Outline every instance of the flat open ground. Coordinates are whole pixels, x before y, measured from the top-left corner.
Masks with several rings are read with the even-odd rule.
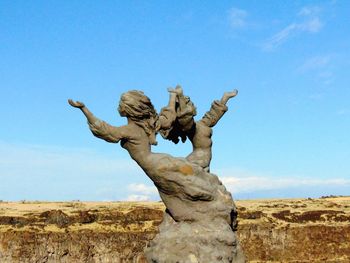
[[[161,221],[164,205],[160,202],[82,202],[78,201],[66,202],[9,202],[1,201],[0,206],[0,262],[30,262],[44,258],[43,262],[84,262],[94,260],[90,262],[131,262],[137,258],[138,262],[143,262],[142,252],[145,245],[157,232],[157,228]],[[236,201],[239,214],[238,236],[249,262],[350,262],[350,197],[328,197],[315,199],[276,199],[242,200]],[[89,250],[85,251],[87,246]]]
[[[328,198],[310,199],[269,199],[247,200],[239,200],[235,202],[239,212],[239,221],[240,225],[249,224],[252,222],[273,223],[278,226],[305,224],[307,225],[320,224],[344,225],[349,224],[350,214],[350,197],[326,197]],[[135,210],[149,210],[163,211],[165,208],[162,202],[82,202],[78,201],[66,202],[51,202],[31,201],[11,202],[1,201],[0,204],[0,231],[11,224],[4,224],[1,218],[14,217],[24,218],[33,220],[37,219],[37,223],[44,217],[43,213],[57,209],[69,217],[77,217],[81,212],[102,215],[107,214],[112,211],[117,211],[125,215]],[[80,225],[77,221],[76,228]],[[16,229],[20,228],[15,224]],[[97,217],[95,222],[99,222]],[[26,222],[30,224],[30,220]]]

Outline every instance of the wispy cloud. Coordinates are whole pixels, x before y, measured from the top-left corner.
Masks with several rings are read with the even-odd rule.
[[[128,201],[138,201],[155,200],[159,200],[158,196],[158,192],[155,186],[146,185],[142,183],[132,183],[134,184],[129,184],[127,188],[130,193],[127,198]]]
[[[132,192],[135,192],[140,194],[144,194],[146,195],[158,193],[158,192],[155,186],[151,185],[153,186],[146,185],[142,183],[134,183],[129,185],[128,186],[128,190]]]
[[[133,194],[129,195],[126,199],[126,201],[150,201],[152,200],[150,196],[146,195],[142,195]]]
[[[270,51],[274,49],[280,45],[288,39],[291,35],[293,33],[297,30],[298,26],[298,25],[294,23],[289,25],[274,35],[264,43],[263,48],[266,51]]]
[[[319,32],[322,28],[323,24],[319,16],[321,9],[316,6],[312,7],[303,7],[298,13],[295,21],[292,22],[281,30],[265,41],[262,46],[263,50],[267,51],[271,51],[284,43],[292,37],[299,34],[304,32],[307,33],[315,33]]]
[[[138,170],[136,165],[131,160],[127,160],[104,156],[93,151],[93,150],[77,148],[69,148],[54,146],[28,145],[20,145],[5,143],[0,141],[0,177],[15,175],[28,176],[32,176],[36,177],[63,174],[67,174],[71,175],[76,174],[85,174],[85,176],[100,174],[112,174],[116,172],[137,172]]]
[[[319,186],[350,186],[350,180],[342,178],[332,179],[323,179],[301,178],[285,178],[263,177],[248,177],[244,178],[236,177],[221,177],[222,181],[229,190],[234,193],[242,193],[258,191],[263,190],[272,190],[292,188],[306,186],[312,187]]]
[[[99,200],[113,200],[120,199],[123,194],[118,189],[118,184],[122,184],[123,176],[137,176],[143,173],[133,161],[129,159],[123,159],[112,156],[110,157],[93,151],[88,149],[74,148],[69,148],[54,146],[26,145],[11,144],[0,141],[0,199],[16,200],[27,199],[62,200],[72,199]]]
[[[328,85],[332,83],[334,78],[333,68],[332,64],[333,58],[334,57],[328,54],[329,55],[324,55],[316,56],[308,58],[303,62],[301,66],[298,67],[296,71],[299,73],[304,74],[312,74],[317,78],[319,82],[323,83],[324,85]]]
[[[332,187],[340,186],[344,187],[349,186],[350,188],[350,178],[308,178],[297,176],[284,176],[278,177],[252,173],[252,172],[236,169],[229,169],[227,170],[221,170],[220,173],[221,174],[220,178],[229,191],[231,191],[234,195],[238,194],[247,193],[253,193],[257,191],[281,190],[286,189],[302,187]]]
[[[248,14],[246,10],[235,8],[231,8],[228,12],[228,19],[230,26],[234,29],[236,29],[244,27],[247,25],[246,19]]]
[[[329,66],[331,60],[331,56],[329,55],[325,55],[323,56],[317,56],[309,58],[298,68],[298,71],[302,73],[306,73],[305,72],[319,69],[323,69],[328,66]]]
[[[130,160],[104,156],[88,149],[76,149],[51,146],[19,145],[5,143],[0,141],[0,199],[10,200],[33,199],[44,200],[71,200],[75,199],[88,200],[123,200],[136,201],[159,200],[157,189],[151,183],[132,183],[123,179],[127,174],[128,178],[136,176],[145,177],[142,171]],[[305,186],[312,188],[316,186],[350,186],[350,179],[338,178],[323,179],[307,178],[301,178],[296,176],[282,177],[276,177],[233,169],[217,170],[218,174],[225,185],[233,194],[254,192],[260,190],[274,190]],[[350,114],[349,110],[341,109],[337,114]]]
[[[316,16],[320,14],[321,10],[322,9],[318,6],[306,6],[302,8],[301,9],[298,13],[299,16]]]

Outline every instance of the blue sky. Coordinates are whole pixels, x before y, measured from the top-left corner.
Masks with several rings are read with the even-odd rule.
[[[0,1],[0,187],[0,200],[159,200],[151,181],[142,172],[119,145],[109,144],[92,136],[82,115],[66,103],[68,98],[82,101],[99,117],[114,125],[123,125],[126,120],[119,117],[116,110],[120,94],[131,89],[144,90],[158,110],[167,103],[168,96],[166,88],[180,84],[195,103],[200,117],[209,108],[212,101],[221,97],[225,91],[237,88],[240,94],[229,103],[229,110],[214,130],[212,171],[218,174],[235,198],[310,197],[333,194],[350,195],[350,86],[350,34],[349,1],[208,1]],[[185,156],[192,150],[189,144],[173,145],[158,136],[159,146],[152,148],[157,152],[165,152],[178,156]]]

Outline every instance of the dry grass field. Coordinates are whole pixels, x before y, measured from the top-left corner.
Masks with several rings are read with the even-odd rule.
[[[153,238],[161,221],[164,207],[161,202],[27,202],[4,202],[0,203],[0,262],[144,262],[142,251],[147,242]],[[278,199],[242,200],[236,202],[239,213],[239,223],[238,234],[248,262],[350,262],[350,197],[328,197],[316,199]]]

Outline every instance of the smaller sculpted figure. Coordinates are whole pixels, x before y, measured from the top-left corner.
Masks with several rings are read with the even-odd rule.
[[[95,136],[111,143],[120,143],[154,183],[166,208],[163,220],[159,228],[159,234],[153,239],[145,250],[145,254],[148,262],[159,263],[175,263],[200,262],[204,263],[225,262],[245,262],[244,257],[236,237],[236,222],[237,212],[231,195],[222,184],[216,175],[209,173],[209,167],[211,156],[211,129],[227,110],[226,102],[236,95],[237,91],[225,93],[221,101],[214,101],[211,108],[200,121],[195,122],[196,109],[190,99],[183,95],[182,87],[178,86],[174,89],[169,89],[170,97],[168,105],[157,114],[149,98],[140,91],[130,91],[122,94],[118,109],[120,115],[127,118],[128,123],[123,126],[115,127],[95,117],[82,102],[76,102],[69,100],[70,105],[80,109],[87,118],[90,129]],[[164,138],[177,143],[180,137],[182,141],[189,139],[193,146],[193,152],[186,158],[177,158],[164,153],[153,153],[150,145],[156,145],[156,135],[159,131]]]
[[[175,143],[179,143],[179,136],[184,143],[188,137],[191,142],[194,150],[185,158],[188,160],[199,165],[208,172],[210,171],[209,167],[212,156],[212,142],[211,138],[212,134],[212,127],[214,127],[228,109],[226,105],[229,99],[235,97],[239,91],[226,92],[220,100],[215,100],[212,104],[211,109],[206,113],[202,119],[197,122],[194,121],[194,117],[197,113],[196,108],[188,96],[184,96],[182,88],[178,85],[175,89],[169,89],[169,91],[177,94],[176,118],[171,128],[160,132],[163,138],[173,141]],[[162,114],[164,110],[168,110],[168,108],[164,108],[161,113]]]

